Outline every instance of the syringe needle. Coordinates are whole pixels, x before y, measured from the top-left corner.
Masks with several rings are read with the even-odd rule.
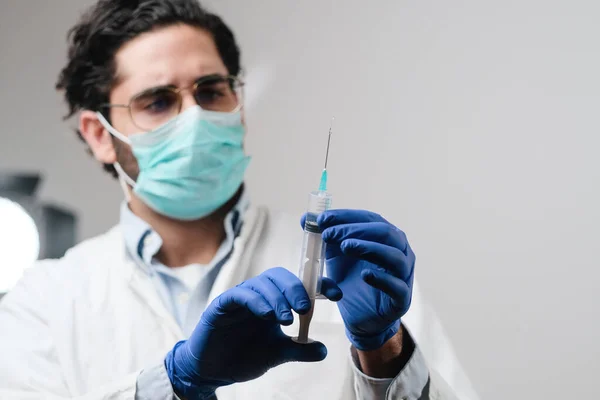
[[[326,153],[324,168],[322,172],[319,188],[320,193],[321,192],[326,192],[327,188],[327,183],[328,175],[327,171],[328,157],[329,151],[332,132],[332,130],[334,118],[332,117],[328,138]]]
[[[330,127],[328,137],[328,141],[327,145],[325,162],[324,169],[328,168],[327,167],[328,159],[328,155],[330,146],[330,142],[332,133],[333,122],[335,118],[333,116],[331,120]]]

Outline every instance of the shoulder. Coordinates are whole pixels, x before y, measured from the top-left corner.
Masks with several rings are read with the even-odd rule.
[[[124,253],[121,235],[118,228],[114,228],[106,233],[83,242],[69,250],[62,258],[38,261],[31,267],[27,269],[19,282],[2,300],[0,309],[24,317],[28,315],[34,319],[59,321],[64,319],[77,308],[87,307],[92,299],[102,297],[114,281],[115,271],[124,265]]]
[[[29,287],[33,287],[54,293],[51,295],[55,298],[59,292],[66,291],[72,293],[76,289],[82,290],[90,280],[102,280],[101,276],[109,273],[109,267],[118,265],[124,258],[124,246],[121,232],[118,226],[105,233],[84,241],[67,251],[61,259],[51,259],[38,261],[31,267],[27,269],[19,285]]]
[[[66,252],[65,256],[57,261],[69,261],[83,258],[87,259],[91,253],[102,259],[115,255],[115,250],[124,250],[124,244],[123,237],[119,224],[105,233],[82,242],[72,248]]]
[[[289,241],[290,239],[302,237],[302,229],[300,225],[300,215],[294,215],[290,213],[278,210],[268,209],[266,209],[267,217],[266,231],[264,234],[268,235],[271,240],[284,240]]]
[[[300,225],[300,215],[296,216],[290,213],[271,209],[264,208],[266,215],[266,221],[261,233],[261,239],[262,245],[272,251],[277,249],[290,251],[292,249],[300,249],[302,238],[302,229]]]

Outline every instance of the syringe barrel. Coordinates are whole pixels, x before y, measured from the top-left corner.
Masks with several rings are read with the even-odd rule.
[[[308,232],[321,233],[318,227],[317,223],[317,219],[320,214],[329,209],[331,205],[332,197],[329,193],[321,191],[312,191],[309,196],[309,201],[305,223],[304,230]]]
[[[304,226],[304,235],[300,265],[299,275],[310,298],[313,299],[321,294],[321,282],[324,270],[325,252],[325,244],[322,239],[320,230],[317,223],[317,219],[320,214],[330,208],[332,198],[330,194],[326,192],[315,191],[310,193],[309,199],[309,203]]]
[[[320,233],[309,232],[305,231],[304,236],[301,260],[300,264],[299,277],[302,281],[309,298],[314,299],[321,293],[321,282],[323,273],[325,253],[325,244],[322,239]]]

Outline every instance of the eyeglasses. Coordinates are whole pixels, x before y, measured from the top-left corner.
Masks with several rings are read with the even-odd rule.
[[[184,88],[177,88],[173,86],[167,86],[152,88],[133,96],[128,104],[105,104],[100,107],[109,108],[128,108],[133,123],[140,129],[146,131],[154,129],[170,120],[181,112],[183,100],[181,92],[190,89],[196,102],[203,110],[221,112],[235,112],[243,106],[243,82],[235,76],[226,76],[214,74],[203,77],[190,87]]]

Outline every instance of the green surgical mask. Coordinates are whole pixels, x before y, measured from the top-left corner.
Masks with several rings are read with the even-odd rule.
[[[140,172],[136,182],[126,174],[117,162],[115,166],[121,178],[134,188],[134,193],[146,204],[158,213],[178,220],[194,220],[209,215],[231,199],[241,186],[250,157],[245,156],[243,149],[244,128],[240,112],[225,113],[202,110],[199,106],[192,106],[163,125],[149,132],[133,134],[128,137],[115,130],[101,114],[97,113],[100,122],[113,136],[130,145],[137,160]]]

